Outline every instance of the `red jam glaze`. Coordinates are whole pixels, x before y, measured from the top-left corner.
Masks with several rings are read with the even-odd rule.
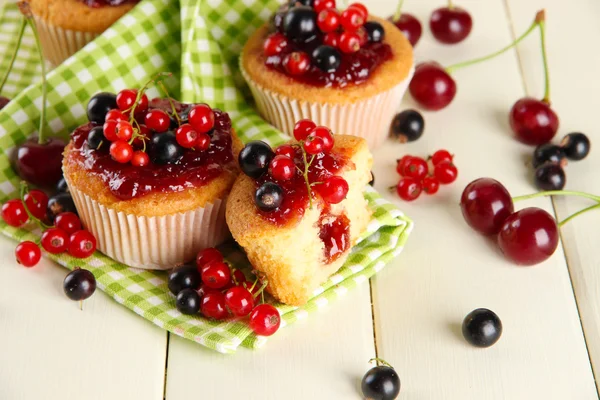
[[[350,246],[350,237],[349,228],[350,222],[346,215],[333,216],[329,214],[323,213],[320,220],[320,237],[325,246],[325,255],[326,263],[328,264],[337,260],[343,253],[347,251]]]
[[[124,4],[135,4],[139,2],[141,0],[79,0],[83,3],[92,8],[97,8],[107,6],[118,6]]]
[[[214,109],[215,117],[215,126],[211,135],[211,143],[208,150],[200,152],[192,150],[185,150],[182,158],[176,164],[160,165],[150,164],[144,167],[136,167],[130,164],[123,164],[113,160],[108,152],[108,146],[104,146],[99,150],[89,149],[87,145],[87,136],[94,125],[89,123],[78,128],[72,133],[73,149],[70,154],[70,160],[78,163],[86,170],[102,179],[107,185],[113,195],[122,200],[128,200],[140,197],[153,192],[172,193],[205,185],[220,175],[225,169],[234,168],[234,159],[232,151],[231,121],[227,113]],[[155,99],[150,104],[150,109],[159,108],[170,112],[171,106],[167,99]],[[175,102],[178,113],[185,115],[191,106]]]

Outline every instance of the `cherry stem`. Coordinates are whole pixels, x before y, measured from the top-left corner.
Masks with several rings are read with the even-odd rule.
[[[589,211],[600,208],[600,204],[596,204],[591,206],[590,206],[575,213],[566,218],[557,225],[560,227],[562,227],[567,223],[578,216],[579,216]]]
[[[399,0],[399,2],[396,11],[393,16],[393,21],[395,22],[399,20],[402,14],[402,9],[404,1],[405,0]]]
[[[545,10],[541,10],[536,17],[536,21],[537,21],[540,28],[540,32],[541,48],[544,70],[545,80],[545,89],[543,101],[548,104],[550,104],[550,84],[549,65],[547,57],[546,41],[545,18]]]
[[[452,0],[448,0],[448,7],[449,9],[453,9],[454,7],[453,2]]]
[[[554,191],[545,191],[532,194],[514,197],[512,198],[513,202],[519,202],[517,201],[527,200],[539,197],[550,196],[576,196],[590,199],[600,203],[600,196],[598,196],[587,193],[575,191],[556,190]]]
[[[500,55],[514,47],[529,35],[540,23],[537,18],[526,31],[519,37],[514,41],[508,45],[501,49],[495,52],[482,57],[477,58],[463,62],[457,63],[449,66],[445,68],[445,69],[449,74],[461,68],[476,64],[485,61],[489,60],[495,57]]]
[[[30,17],[27,20],[33,32],[40,61],[42,73],[42,102],[40,116],[40,122],[38,132],[38,144],[45,144],[43,129],[45,124],[46,112],[47,87],[46,74],[46,64],[43,56],[42,49],[40,41],[38,32],[34,22]]]
[[[383,359],[376,357],[369,359],[369,363],[371,363],[374,361],[376,361],[377,365],[384,365],[393,369],[394,367],[386,361]]]
[[[17,37],[17,42],[13,52],[7,69],[4,75],[0,84],[0,93],[1,93],[15,62],[18,51],[21,45],[22,40],[27,23],[26,18],[22,18]]]

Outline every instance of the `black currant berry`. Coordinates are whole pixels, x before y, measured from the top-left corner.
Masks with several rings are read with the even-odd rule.
[[[371,175],[372,177],[370,181],[369,180],[369,185],[372,186],[374,186],[375,180],[375,176],[373,172],[371,170]]]
[[[275,154],[269,145],[262,141],[252,141],[247,143],[240,153],[239,152],[238,160],[241,170],[248,176],[254,179],[258,179],[263,174],[267,171],[270,162],[274,158]]]
[[[391,132],[392,136],[398,139],[402,143],[411,142],[419,139],[422,135],[424,130],[425,124],[423,116],[416,110],[409,109],[398,113],[394,118],[391,125]]]
[[[328,73],[336,71],[339,67],[341,63],[341,55],[339,51],[333,47],[325,45],[319,45],[312,53],[312,58],[315,65],[321,70]]]
[[[548,143],[537,146],[533,153],[532,164],[534,168],[536,168],[544,163],[549,162],[560,164],[566,163],[565,157],[566,157],[564,149],[556,145],[549,143]]]
[[[581,160],[585,158],[589,153],[591,146],[590,140],[588,138],[585,134],[576,132],[577,133],[571,133],[567,135],[563,138],[561,142],[561,146],[565,153],[567,158],[571,160]]]
[[[290,0],[289,5],[289,7],[293,7],[304,6],[313,7],[314,5],[314,0]]]
[[[68,298],[75,301],[79,301],[87,299],[95,292],[96,286],[96,281],[94,275],[89,271],[85,269],[75,269],[66,276],[63,283],[63,289]]]
[[[280,206],[283,199],[283,192],[282,188],[278,185],[272,182],[266,182],[257,189],[255,195],[255,203],[259,210],[266,212],[274,211]]]
[[[462,332],[465,339],[471,344],[477,347],[490,347],[498,341],[502,333],[502,324],[498,316],[491,310],[481,308],[473,311],[466,316],[462,325]]]
[[[62,192],[64,193],[59,193],[49,198],[47,206],[47,217],[51,224],[53,223],[56,216],[64,212],[72,212],[77,214],[76,208],[70,193],[66,193]]]
[[[395,370],[388,366],[377,366],[367,371],[362,380],[361,387],[363,395],[366,399],[379,400],[391,400],[396,399],[400,391],[401,383],[399,378]]]
[[[91,129],[88,135],[87,142],[88,147],[91,149],[97,150],[101,148],[101,146],[106,147],[108,142],[105,137],[103,131],[103,126],[98,126]]]
[[[290,9],[285,15],[283,23],[283,34],[289,39],[299,43],[304,43],[310,41],[318,34],[319,30],[317,24],[317,14],[310,6],[300,6]]]
[[[150,145],[149,154],[151,161],[155,164],[161,164],[159,165],[176,163],[183,155],[184,149],[177,143],[176,136],[171,132],[165,132],[167,133],[156,134],[151,138]]]
[[[558,164],[552,162],[548,162],[536,168],[535,175],[535,183],[537,188],[543,191],[550,190],[561,190],[565,187],[566,181],[566,175],[563,168]]]
[[[199,271],[195,265],[185,265],[174,268],[169,274],[168,279],[168,289],[175,295],[185,289],[191,289],[195,290],[199,288],[201,284],[201,279]]]
[[[364,24],[364,28],[366,29],[368,36],[369,42],[377,43],[383,41],[385,35],[385,31],[382,25],[375,21],[369,21]]]
[[[106,115],[111,109],[117,109],[116,96],[115,94],[106,92],[102,92],[94,95],[89,101],[87,107],[87,116],[89,121],[98,124],[104,124]]]
[[[64,177],[62,177],[59,181],[56,186],[56,193],[68,193],[69,191],[69,189],[66,181]]]
[[[182,314],[191,315],[197,314],[199,312],[201,303],[201,299],[198,293],[193,289],[183,289],[177,294],[176,301],[176,307]]]

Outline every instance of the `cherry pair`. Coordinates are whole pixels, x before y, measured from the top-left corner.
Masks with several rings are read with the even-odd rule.
[[[453,155],[446,150],[438,150],[429,158],[429,162],[422,158],[409,155],[403,157],[397,161],[396,170],[402,178],[394,188],[399,196],[406,201],[412,201],[418,198],[423,191],[428,194],[432,195],[438,192],[440,184],[449,184],[455,181],[459,172],[453,162]]]

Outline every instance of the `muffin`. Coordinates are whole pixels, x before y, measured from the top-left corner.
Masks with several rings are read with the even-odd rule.
[[[44,56],[55,66],[61,63],[99,35],[135,6],[141,0],[19,0],[19,5],[22,11],[33,16],[38,30]]]
[[[335,145],[314,156],[307,154],[306,159],[310,165],[306,174],[310,187],[310,196],[303,172],[305,167],[303,143],[295,142],[282,146],[270,153],[267,145],[261,142],[249,142],[240,154],[240,165],[244,174],[240,174],[233,187],[227,202],[226,216],[228,225],[234,238],[244,249],[252,266],[268,283],[266,290],[281,302],[291,305],[302,305],[312,297],[315,289],[342,266],[356,241],[365,230],[372,216],[362,192],[371,178],[372,156],[364,139],[347,135],[335,135]],[[292,171],[286,176],[282,164]]]
[[[332,9],[318,10],[298,4],[289,8],[285,5],[275,15],[272,21],[259,28],[249,39],[244,47],[240,61],[240,69],[250,88],[258,109],[262,116],[272,124],[290,135],[296,120],[308,118],[335,131],[366,138],[369,147],[374,148],[384,141],[389,131],[390,124],[410,81],[413,71],[413,55],[411,45],[401,32],[390,22],[368,15],[363,6],[354,5],[342,12]]]
[[[220,244],[230,236],[225,221],[225,200],[239,172],[235,159],[242,146],[231,127],[231,122],[227,113],[202,105],[183,104],[173,100],[157,99],[136,108],[135,119],[121,121],[123,114],[127,119],[131,111],[118,111],[114,94],[102,93],[94,96],[88,105],[89,122],[74,131],[64,153],[63,166],[64,176],[82,221],[86,228],[96,236],[99,250],[115,260],[133,267],[148,269],[166,269],[192,260],[199,250]],[[198,120],[197,108],[205,110],[211,119]],[[129,126],[134,127],[132,136]]]

